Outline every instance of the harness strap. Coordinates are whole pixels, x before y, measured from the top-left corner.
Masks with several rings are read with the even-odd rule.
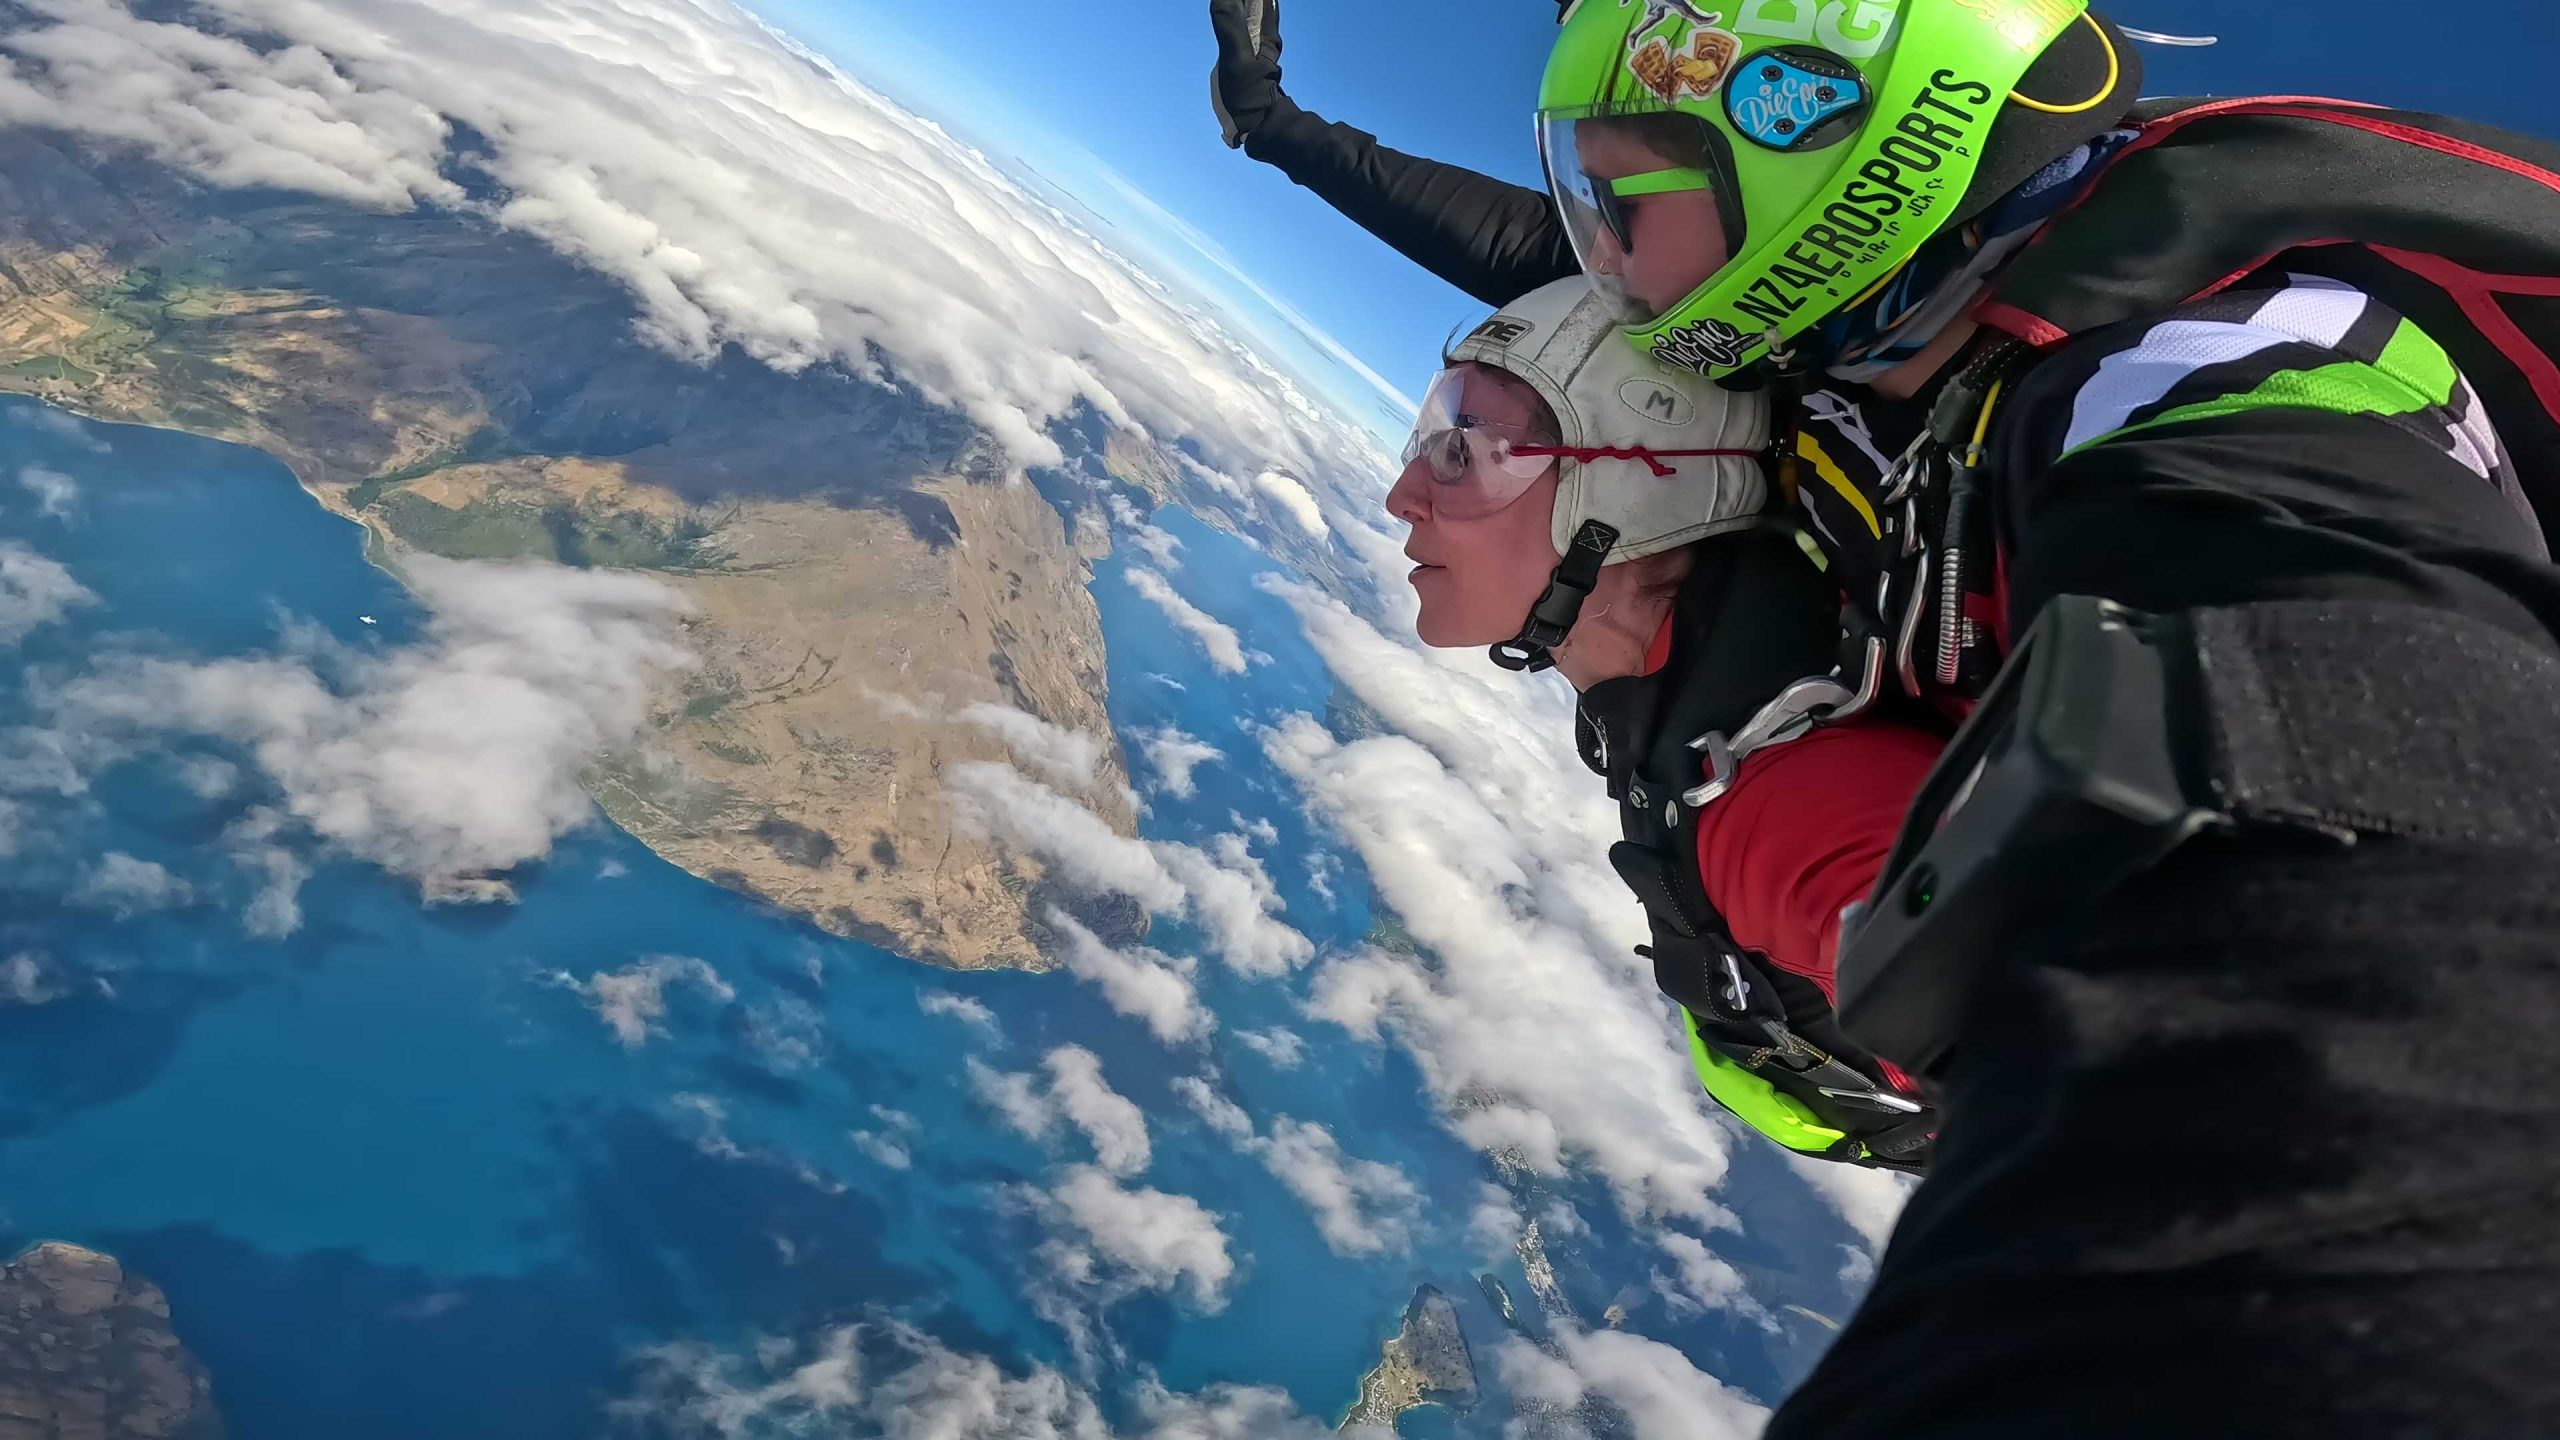
[[[2488,844],[2541,843],[2560,837],[2560,766],[2518,761],[2548,753],[2553,716],[2560,716],[2560,666],[2550,648],[2459,615],[2407,605],[2302,600],[2198,611],[2192,617],[2205,711],[2211,731],[2213,789],[2222,809],[2237,819]]]
[[[1597,520],[1585,520],[1577,532],[1569,550],[1555,570],[1520,631],[1512,640],[1492,645],[1489,656],[1502,669],[1535,673],[1553,667],[1550,649],[1566,640],[1621,533],[1616,528]]]
[[[1675,853],[1630,840],[1611,847],[1612,864],[1646,907],[1653,941],[1640,952],[1653,962],[1657,986],[1683,1008],[1703,1081],[1712,1096],[1754,1128],[1791,1149],[1854,1163],[1920,1169],[1938,1124],[1934,1108],[1890,1091],[1835,1052],[1848,1044],[1845,1035],[1829,1047],[1808,1038],[1797,1026],[1782,975],[1733,943],[1710,906],[1701,914],[1693,902],[1671,878],[1682,869]]]
[[[2289,827],[2352,842],[2360,835],[2411,836],[2474,846],[2547,847],[2560,842],[2560,768],[2548,760],[2548,719],[2560,710],[2560,653],[2480,620],[2413,604],[2331,600],[2268,602],[2151,616],[2085,596],[2052,600],[1916,795],[1873,901],[1849,927],[1838,963],[1840,1022],[1861,1040],[1922,1074],[1942,1074],[1987,975],[2081,923],[2106,894],[2204,832],[2236,826]]]

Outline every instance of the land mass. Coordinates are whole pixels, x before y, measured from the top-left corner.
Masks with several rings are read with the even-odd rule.
[[[683,867],[904,955],[948,965],[1042,967],[1043,861],[955,830],[938,775],[949,763],[1005,756],[999,735],[961,717],[973,703],[1001,704],[1104,741],[1105,757],[1080,798],[1125,836],[1136,819],[1108,717],[1100,615],[1084,587],[1106,532],[1071,529],[970,421],[900,385],[822,368],[788,376],[732,351],[695,365],[642,342],[626,294],[533,241],[455,214],[382,214],[275,192],[207,190],[160,168],[14,130],[0,153],[0,384],[99,418],[171,427],[258,447],[279,458],[320,503],[366,528],[371,555],[396,574],[405,553],[638,569],[682,591],[695,608],[687,639],[703,663],[660,695],[649,742],[598,767],[590,786],[612,819]],[[1142,498],[1165,484],[1166,465],[1106,433],[1091,458]],[[1070,906],[1115,936],[1141,924],[1132,911]]]
[[[1342,1431],[1359,1426],[1392,1427],[1401,1414],[1429,1403],[1465,1410],[1476,1400],[1476,1378],[1471,1353],[1453,1303],[1441,1292],[1427,1284],[1418,1288],[1406,1311],[1399,1333],[1384,1344],[1379,1364],[1362,1378],[1359,1398],[1339,1426]]]
[[[171,1331],[169,1304],[158,1288],[128,1273],[111,1257],[64,1243],[38,1244],[0,1269],[0,1440],[220,1440],[225,1431],[212,1402],[209,1376]]]

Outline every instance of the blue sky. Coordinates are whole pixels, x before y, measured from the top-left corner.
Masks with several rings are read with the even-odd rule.
[[[1480,307],[1404,261],[1272,170],[1223,147],[1205,97],[1213,46],[1202,0],[1055,0],[1000,26],[980,7],[947,0],[750,0],[785,29],[928,114],[1022,158],[1108,214],[1129,211],[1101,188],[1094,161],[1181,220],[1261,286],[1407,394],[1421,387],[1449,330]],[[2560,10],[2542,0],[2449,0],[2435,9],[2454,29],[2413,32],[2408,7],[2367,0],[2297,0],[2241,7],[2210,0],[2117,0],[2106,12],[2121,22],[2169,32],[2220,34],[2211,50],[2145,50],[2149,93],[2300,93],[2336,95],[2449,113],[2549,135],[2560,134],[2550,66],[2560,51]],[[1385,143],[1531,184],[1539,183],[1527,112],[1553,28],[1552,0],[1284,0],[1286,85],[1302,106],[1375,132]]]

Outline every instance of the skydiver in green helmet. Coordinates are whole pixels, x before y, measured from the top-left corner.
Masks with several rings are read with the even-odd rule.
[[[2139,57],[2121,29],[2072,0],[1586,0],[1567,6],[1537,106],[1553,200],[1395,151],[1297,108],[1278,87],[1276,11],[1250,0],[1218,0],[1220,109],[1233,138],[1432,270],[1491,303],[1583,267],[1619,294],[1627,340],[1661,363],[1775,393],[1796,517],[1842,590],[1841,651],[1821,678],[1860,694],[1880,656],[1886,704],[1980,718],[1923,790],[1920,810],[1883,865],[1873,911],[1846,929],[1848,1032],[1920,1073],[1944,1116],[1929,1166],[1858,1316],[1767,1431],[1772,1440],[1879,1436],[2493,1436],[2560,1433],[2560,1027],[2560,583],[2544,535],[2560,512],[2560,149],[2456,120],[2298,98],[2138,103]],[[1630,839],[1657,846],[1745,799],[1829,718],[1821,705],[1701,740],[1680,808],[1625,806]],[[2138,855],[2119,830],[2000,827],[2146,799],[2111,743],[2159,758],[2161,843]],[[1980,954],[1912,941],[1933,913],[1965,916]],[[1665,914],[1653,897],[1656,944],[1685,924],[1715,953],[1718,915]],[[1674,965],[1661,978],[1693,1016],[1718,997]],[[1961,893],[1930,857],[2018,883]],[[2048,765],[2044,793],[2003,790],[2030,749]],[[2092,690],[2129,653],[2156,686]],[[1750,625],[1742,602],[1704,624]]]

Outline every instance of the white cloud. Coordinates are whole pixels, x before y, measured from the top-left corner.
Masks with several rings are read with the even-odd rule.
[[[1204,1078],[1184,1075],[1171,1082],[1174,1092],[1216,1132],[1231,1140],[1250,1140],[1254,1134],[1253,1121],[1241,1106],[1219,1094]]]
[[[206,734],[242,746],[281,795],[281,810],[332,847],[418,881],[429,893],[477,893],[474,878],[547,855],[554,838],[588,822],[594,811],[579,778],[593,755],[640,732],[653,678],[690,660],[672,638],[682,599],[669,587],[641,576],[554,566],[463,563],[418,554],[403,559],[412,586],[433,612],[420,643],[387,652],[350,651],[306,632],[297,649],[277,655],[198,662],[128,657],[111,659],[45,697],[53,727],[110,747],[172,732]]]
[[[898,1138],[878,1132],[868,1130],[851,1132],[850,1138],[861,1152],[876,1163],[889,1170],[902,1172],[910,1169],[913,1162],[912,1154],[906,1144]]]
[[[1044,1139],[1054,1134],[1059,1121],[1054,1106],[1034,1077],[1026,1073],[997,1071],[972,1057],[965,1064],[973,1093],[1011,1128],[1026,1138]]]
[[[729,1135],[727,1127],[727,1108],[717,1096],[696,1092],[684,1092],[670,1096],[670,1103],[676,1110],[697,1117],[699,1132],[694,1140],[697,1151],[714,1158],[733,1161],[747,1158],[749,1152]]]
[[[735,999],[735,991],[708,962],[692,957],[661,955],[648,957],[621,970],[596,973],[581,981],[564,973],[554,974],[553,981],[581,994],[623,1048],[635,1050],[665,1032],[661,1023],[668,1010],[667,990],[672,986],[691,985],[724,1005]]]
[[[1154,789],[1179,799],[1190,799],[1196,794],[1195,771],[1200,764],[1225,758],[1220,750],[1172,726],[1132,733],[1148,763],[1157,773]]]
[[[1150,557],[1157,569],[1165,571],[1179,570],[1181,543],[1177,537],[1153,524],[1122,494],[1112,491],[1107,498],[1111,514],[1122,528],[1123,536],[1136,548]]]
[[[1144,1440],[1333,1440],[1334,1432],[1316,1420],[1298,1413],[1284,1392],[1266,1387],[1219,1386],[1199,1395],[1172,1394],[1158,1384],[1148,1383],[1139,1388],[1138,1411],[1145,1425]],[[1359,1440],[1392,1440],[1392,1430],[1363,1426],[1344,1431]]]
[[[49,1004],[64,997],[68,992],[51,960],[30,952],[18,952],[0,964],[0,1004],[34,1007]]]
[[[73,609],[97,603],[96,595],[77,582],[63,565],[15,541],[0,539],[0,646],[13,645],[37,629],[61,619]]]
[[[1275,1026],[1264,1030],[1235,1032],[1237,1040],[1276,1068],[1284,1071],[1296,1069],[1305,1059],[1306,1045],[1302,1037],[1284,1027]]]
[[[1614,876],[1573,872],[1567,864],[1605,865],[1606,843],[1543,854],[1528,842],[1542,822],[1499,812],[1420,744],[1394,735],[1342,745],[1310,720],[1296,716],[1266,737],[1266,751],[1365,858],[1372,884],[1440,963],[1373,949],[1328,964],[1310,996],[1311,1012],[1361,1034],[1393,1034],[1410,1049],[1460,1137],[1546,1174],[1560,1174],[1569,1155],[1593,1163],[1630,1214],[1681,1214],[1721,1224],[1730,1218],[1707,1197],[1727,1171],[1731,1133],[1709,1115],[1663,1002],[1632,965],[1633,908]],[[1587,904],[1571,892],[1576,884],[1596,889]],[[1629,956],[1613,966],[1594,956]]]
[[[990,1039],[1000,1040],[1002,1036],[1001,1024],[990,1008],[978,1000],[944,991],[926,991],[919,994],[918,1005],[924,1013],[958,1020],[980,1031]]]
[[[825,1019],[817,1007],[796,995],[777,995],[744,1011],[742,1043],[770,1069],[785,1073],[809,1069],[824,1058],[826,1051]]]
[[[614,1409],[627,1418],[651,1417],[671,1423],[681,1433],[716,1435],[726,1440],[801,1430],[844,1418],[863,1398],[863,1365],[859,1350],[861,1327],[847,1326],[822,1332],[813,1345],[758,1345],[754,1360],[691,1343],[652,1347],[637,1356],[641,1372],[640,1393],[616,1402]]]
[[[1151,1143],[1144,1115],[1137,1106],[1112,1088],[1102,1076],[1100,1059],[1085,1048],[1070,1045],[1051,1050],[1044,1062],[1051,1076],[1050,1097],[1064,1119],[1084,1134],[1094,1150],[1099,1166],[1113,1175],[1126,1176],[1144,1171],[1151,1162]]]
[[[1489,1182],[1479,1186],[1478,1201],[1469,1213],[1468,1236],[1487,1257],[1498,1258],[1510,1255],[1522,1237],[1526,1224],[1509,1192]]]
[[[185,906],[194,900],[194,887],[160,864],[112,850],[100,857],[69,897],[75,904],[111,912],[123,919],[142,913]]]
[[[261,807],[245,815],[227,830],[224,838],[238,864],[256,878],[256,889],[243,914],[243,928],[251,936],[270,939],[288,937],[298,931],[303,919],[299,901],[300,888],[311,872],[309,864],[299,855],[276,841],[287,825],[283,816],[271,808]]]
[[[1054,1048],[1043,1060],[1049,1079],[1044,1087],[1033,1074],[997,1071],[972,1058],[966,1067],[972,1090],[1013,1129],[1027,1138],[1048,1140],[1066,1124],[1085,1136],[1101,1168],[1117,1176],[1142,1172],[1152,1160],[1151,1143],[1143,1112],[1103,1079],[1099,1058],[1079,1045]]]
[[[1199,1076],[1184,1076],[1171,1083],[1175,1095],[1240,1152],[1254,1157],[1307,1207],[1329,1249],[1344,1256],[1373,1256],[1407,1248],[1419,1219],[1422,1194],[1412,1181],[1393,1166],[1346,1155],[1332,1133],[1324,1126],[1284,1116],[1275,1117],[1267,1134],[1257,1134],[1250,1114]]]
[[[238,766],[217,757],[193,754],[177,761],[178,780],[192,794],[201,799],[212,800],[226,797],[235,791],[241,779]]]
[[[1312,538],[1321,539],[1328,537],[1332,531],[1315,498],[1303,484],[1290,476],[1266,469],[1255,476],[1254,486],[1273,503],[1272,507],[1288,518],[1296,527]]]
[[[75,514],[81,488],[75,478],[63,472],[39,465],[29,465],[21,468],[17,477],[19,485],[37,500],[40,513],[51,518],[68,520]]]
[[[1128,896],[1158,915],[1182,915],[1189,909],[1189,897],[1149,842],[1120,836],[1092,812],[1069,797],[1029,780],[1008,766],[986,762],[965,762],[950,767],[945,777],[958,823],[975,833],[1001,836],[1023,845],[1055,864],[1074,883],[1086,889]]]
[[[1132,566],[1123,572],[1126,581],[1139,595],[1158,607],[1176,627],[1191,635],[1201,647],[1216,670],[1233,675],[1243,674],[1249,664],[1237,632],[1181,596],[1161,574],[1141,566]]]
[[[1751,1440],[1762,1432],[1770,1415],[1767,1408],[1700,1371],[1675,1348],[1633,1334],[1611,1330],[1585,1332],[1561,1324],[1554,1328],[1552,1354],[1516,1337],[1507,1338],[1493,1354],[1501,1377],[1516,1397],[1568,1410],[1595,1398],[1625,1415],[1634,1440]]]
[[[1021,758],[1060,783],[1087,790],[1094,784],[1104,749],[1103,742],[1089,734],[1057,726],[1037,716],[1012,707],[980,702],[967,706],[955,717],[1000,738]]]
[[[1066,941],[1061,958],[1071,973],[1096,986],[1114,1011],[1142,1022],[1165,1044],[1197,1039],[1215,1028],[1215,1019],[1200,1001],[1193,976],[1197,964],[1188,957],[1169,956],[1140,945],[1116,950],[1061,910],[1049,909],[1046,920]]]
[[[1193,920],[1200,925],[1225,964],[1243,975],[1279,975],[1313,957],[1313,947],[1306,937],[1277,918],[1282,902],[1263,867],[1236,843],[1213,854],[1185,844],[1122,837],[1084,806],[1002,764],[966,761],[950,767],[945,777],[957,822],[966,832],[1003,838],[1045,858],[1069,882],[1085,889],[1127,896],[1158,916]]]
[[[1129,1188],[1099,1166],[1075,1166],[1041,1195],[1043,1211],[1074,1247],[1100,1259],[1147,1290],[1182,1291],[1203,1311],[1221,1310],[1236,1267],[1218,1217],[1191,1197],[1145,1188]],[[1082,1268],[1071,1250],[1052,1257],[1070,1279]]]
[[[1789,1152],[1783,1157],[1807,1186],[1817,1191],[1877,1252],[1882,1250],[1908,1200],[1918,1186],[1918,1179],[1887,1171],[1860,1168],[1812,1159]]]
[[[1274,1121],[1268,1136],[1253,1148],[1271,1174],[1308,1207],[1329,1249],[1342,1256],[1372,1256],[1406,1249],[1419,1214],[1421,1192],[1395,1167],[1345,1155],[1329,1129],[1283,1116]]]
[[[885,1320],[828,1328],[802,1340],[768,1339],[734,1351],[688,1341],[651,1347],[635,1355],[635,1388],[610,1407],[619,1421],[661,1427],[684,1440],[815,1435],[867,1436],[887,1440],[1332,1440],[1323,1424],[1297,1413],[1284,1393],[1269,1388],[1220,1385],[1195,1394],[1172,1393],[1150,1376],[1135,1386],[1132,1429],[1114,1430],[1089,1392],[1053,1368],[1039,1364],[1017,1374],[985,1357],[959,1352],[901,1321]]]
[[[1665,1230],[1653,1236],[1656,1245],[1673,1261],[1677,1275],[1668,1279],[1656,1271],[1656,1286],[1671,1303],[1675,1314],[1692,1314],[1707,1310],[1726,1310],[1774,1327],[1767,1309],[1751,1296],[1743,1276],[1730,1263],[1715,1255],[1700,1239],[1681,1232]]]
[[[1081,406],[1150,437],[1194,440],[1220,463],[1351,468],[1375,446],[1219,324],[939,127],[905,111],[725,0],[454,0],[434,5],[222,0],[196,7],[198,28],[142,21],[111,0],[34,0],[38,20],[0,42],[0,119],[121,142],[222,186],[282,186],[389,211],[421,203],[475,212],[537,239],[626,288],[649,336],[679,353],[706,359],[727,344],[786,371],[828,361],[876,378],[881,357],[929,398],[965,412],[1026,465],[1061,459],[1042,427]],[[457,124],[471,126],[498,198],[473,202],[448,178]],[[215,25],[284,43],[251,45],[211,32]]]

